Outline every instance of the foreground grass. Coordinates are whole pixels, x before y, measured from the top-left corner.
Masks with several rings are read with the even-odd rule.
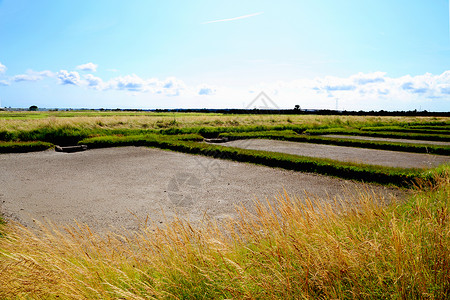
[[[58,228],[46,224],[38,234],[13,224],[6,227],[6,237],[0,238],[0,299],[56,298],[125,299],[167,298],[172,299],[245,298],[251,299],[264,298],[287,299],[292,298],[355,299],[415,299],[447,299],[450,295],[450,167],[444,166],[435,172],[435,186],[422,186],[404,203],[395,202],[386,207],[385,200],[367,190],[332,203],[308,198],[302,200],[287,195],[279,195],[273,203],[255,202],[255,208],[250,211],[243,207],[237,208],[240,217],[219,224],[210,219],[195,225],[182,220],[176,220],[163,229],[149,224],[138,232],[101,235],[92,232],[85,226]]]

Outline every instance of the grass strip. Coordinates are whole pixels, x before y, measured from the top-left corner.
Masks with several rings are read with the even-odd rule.
[[[363,127],[359,129],[363,131],[367,131],[386,132],[384,131],[393,132],[399,132],[412,133],[425,134],[450,135],[450,127],[445,130],[436,130],[433,128],[411,128],[399,126],[382,126],[378,127]]]
[[[264,139],[283,140],[287,141],[311,143],[352,147],[385,150],[405,152],[421,153],[441,155],[450,155],[450,146],[432,145],[405,143],[388,142],[380,141],[370,141],[350,139],[305,135],[299,135],[292,131],[281,131],[279,132],[259,132],[237,133],[225,133],[220,135],[220,137],[225,137],[230,140],[237,139],[246,139],[255,138]]]
[[[450,136],[440,134],[423,134],[413,133],[391,132],[380,132],[362,131],[357,129],[335,128],[329,129],[309,129],[304,132],[311,135],[339,134],[346,135],[368,136],[377,137],[382,137],[404,139],[422,140],[437,141],[450,141]]]
[[[37,141],[33,141],[35,142],[0,142],[0,153],[21,153],[46,150],[54,146],[53,144],[45,142]]]
[[[391,184],[402,187],[410,187],[417,179],[422,177],[422,170],[414,169],[393,168],[344,162],[334,160],[301,156],[267,151],[251,150],[187,141],[181,141],[174,138],[170,139],[157,135],[148,135],[150,136],[106,137],[99,137],[82,140],[80,143],[88,145],[91,148],[99,148],[119,146],[147,146],[187,153],[208,156],[221,159],[225,159],[242,162],[246,162],[297,171],[315,173],[366,182],[373,182],[387,185]]]
[[[429,126],[423,125],[425,126],[412,125],[414,126],[408,126],[409,128],[416,129],[427,129],[443,131],[450,131],[450,125],[444,126]]]
[[[256,126],[237,126],[219,127],[221,126],[207,127],[203,126],[201,127],[171,128],[167,129],[160,129],[159,133],[167,135],[191,134],[193,133],[202,135],[203,137],[210,138],[218,137],[221,133],[240,132],[249,132],[272,131],[279,131],[292,130],[296,132],[301,133],[305,131],[308,127],[296,125],[275,125],[273,126],[259,125]]]

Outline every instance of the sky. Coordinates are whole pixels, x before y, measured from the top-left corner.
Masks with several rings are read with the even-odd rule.
[[[409,110],[450,111],[450,63],[449,2],[445,0],[337,0],[220,1],[204,0],[196,1],[78,0],[0,0],[0,107],[27,107],[34,105],[45,108],[253,108],[255,98],[263,91],[270,99],[269,105],[281,108],[293,108],[297,104],[303,109],[377,110]]]

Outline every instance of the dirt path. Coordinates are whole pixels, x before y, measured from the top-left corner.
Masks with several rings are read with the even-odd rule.
[[[350,139],[363,140],[376,141],[393,142],[404,143],[419,144],[440,145],[446,146],[450,146],[450,142],[429,141],[423,140],[398,139],[392,138],[386,138],[376,137],[364,136],[342,135],[322,135],[320,136],[327,137],[335,138]]]
[[[70,154],[51,151],[22,154],[0,154],[0,209],[7,217],[33,227],[32,218],[40,220],[44,217],[57,223],[68,224],[75,220],[86,223],[95,229],[102,231],[112,227],[119,228],[136,229],[139,223],[135,216],[143,220],[148,216],[158,224],[166,221],[160,212],[163,210],[167,218],[172,218],[177,213],[195,222],[203,217],[205,212],[209,215],[219,219],[234,215],[234,205],[241,202],[246,205],[251,205],[256,196],[263,201],[267,197],[272,198],[284,188],[291,194],[304,195],[304,191],[325,199],[343,194],[347,191],[354,191],[363,186],[352,182],[318,175],[301,173],[248,164],[141,147],[125,147],[119,148],[100,149]],[[373,189],[389,198],[391,194],[402,195],[398,190],[373,185]]]
[[[248,140],[237,140],[221,144],[221,145],[248,149],[261,150],[285,153],[305,156],[327,158],[341,161],[362,163],[394,167],[415,168],[428,168],[437,166],[441,164],[450,162],[450,156],[433,155],[380,150],[369,149],[315,144],[263,139],[250,139]]]

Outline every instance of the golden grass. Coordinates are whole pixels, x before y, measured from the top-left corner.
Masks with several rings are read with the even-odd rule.
[[[37,234],[16,224],[8,224],[5,230],[6,237],[0,238],[0,299],[146,299],[153,298],[184,299],[234,298],[257,299],[265,298],[282,299],[296,298],[351,299],[414,299],[444,299],[450,297],[450,231],[449,168],[444,166],[437,178],[438,186],[420,188],[406,203],[395,202],[386,207],[385,200],[368,190],[358,192],[356,196],[332,203],[279,195],[274,202],[263,203],[256,201],[252,211],[242,207],[237,208],[240,217],[220,223],[210,220],[194,225],[182,220],[175,220],[163,229],[149,223],[137,232],[97,234],[84,225],[60,228],[46,223]]]
[[[32,130],[47,127],[57,128],[60,127],[75,127],[85,129],[100,129],[104,128],[125,129],[155,129],[171,127],[223,126],[269,125],[307,125],[312,127],[325,126],[331,126],[335,127],[344,126],[354,126],[358,127],[367,126],[374,126],[382,124],[389,124],[393,125],[410,122],[431,122],[448,121],[443,117],[381,117],[359,116],[328,116],[306,115],[221,115],[213,114],[177,113],[173,114],[161,113],[136,113],[132,115],[118,112],[114,114],[97,112],[90,115],[86,115],[82,112],[71,112],[69,116],[56,112],[29,113],[25,112],[14,114],[20,116],[15,118],[8,117],[9,112],[0,112],[0,130],[7,130],[11,131],[20,130]],[[30,116],[39,116],[38,118]]]

